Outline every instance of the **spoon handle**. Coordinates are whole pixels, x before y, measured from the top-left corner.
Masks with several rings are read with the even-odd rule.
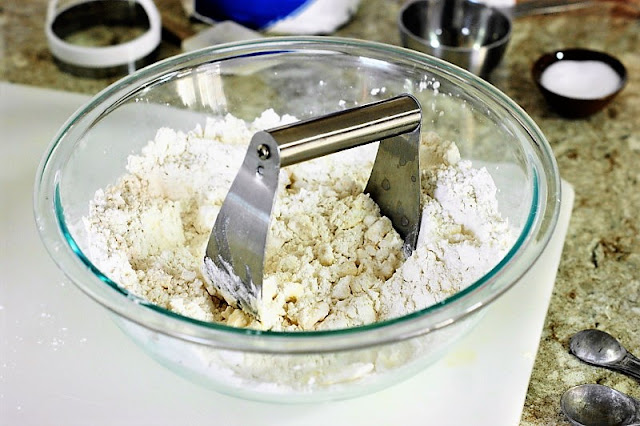
[[[624,358],[614,365],[613,368],[638,380],[640,380],[640,359],[629,353],[627,353]]]
[[[593,0],[575,0],[571,1],[563,0],[528,0],[530,1],[518,2],[513,6],[509,8],[505,8],[510,15],[515,18],[532,15],[558,13],[573,10],[591,7],[597,5],[597,2]]]

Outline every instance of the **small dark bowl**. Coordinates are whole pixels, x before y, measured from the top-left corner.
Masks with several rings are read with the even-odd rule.
[[[627,81],[627,73],[623,64],[615,58],[605,53],[586,49],[565,49],[542,55],[534,64],[532,68],[532,76],[536,84],[550,106],[561,115],[570,118],[583,118],[591,115],[599,111],[612,101],[624,87]],[[620,76],[620,83],[618,88],[615,92],[603,97],[584,99],[573,98],[561,95],[551,91],[544,87],[541,83],[541,78],[544,71],[552,64],[564,60],[570,60],[581,61],[590,60],[599,61],[609,65]]]

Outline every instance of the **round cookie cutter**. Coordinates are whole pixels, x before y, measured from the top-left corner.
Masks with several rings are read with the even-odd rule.
[[[80,76],[103,77],[129,73],[150,63],[161,41],[161,20],[159,12],[152,0],[82,0],[62,3],[58,0],[50,0],[48,7],[45,31],[50,50],[61,69]],[[107,46],[88,46],[72,43],[67,40],[68,36],[102,25],[111,26],[115,25],[141,29],[145,32],[133,39]]]

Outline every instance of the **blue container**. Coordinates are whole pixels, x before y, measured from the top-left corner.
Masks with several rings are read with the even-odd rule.
[[[264,0],[194,0],[195,15],[201,19],[212,22],[231,20],[249,28],[258,30],[292,34],[326,34],[331,32],[348,21],[353,16],[360,0],[276,0],[272,1]]]

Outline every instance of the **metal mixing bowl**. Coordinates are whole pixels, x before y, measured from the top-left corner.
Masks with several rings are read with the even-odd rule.
[[[35,210],[39,233],[52,258],[76,286],[109,310],[119,326],[151,356],[182,376],[226,394],[261,400],[304,402],[348,398],[381,389],[409,377],[438,359],[483,316],[484,308],[510,288],[532,265],[547,244],[555,225],[559,209],[559,175],[550,147],[535,123],[510,99],[484,80],[448,63],[411,50],[371,42],[325,37],[286,37],[223,45],[171,58],[129,75],[101,92],[69,119],[53,140],[39,167],[35,190]],[[496,182],[501,213],[515,230],[518,237],[503,259],[496,259],[496,266],[467,288],[437,304],[396,319],[348,329],[311,332],[285,332],[246,330],[187,318],[140,299],[102,273],[89,256],[85,231],[82,225],[95,191],[115,182],[124,173],[128,155],[139,152],[163,125],[187,132],[210,117],[229,113],[250,121],[267,108],[303,119],[404,93],[413,94],[423,107],[423,132],[437,132],[443,139],[456,141],[462,156],[478,167],[485,166]]]
[[[508,16],[500,10],[469,0],[420,0],[408,2],[401,10],[398,21],[402,44],[406,47],[432,55],[458,65],[482,77],[487,77],[500,62],[507,47],[511,32],[511,22]]]

